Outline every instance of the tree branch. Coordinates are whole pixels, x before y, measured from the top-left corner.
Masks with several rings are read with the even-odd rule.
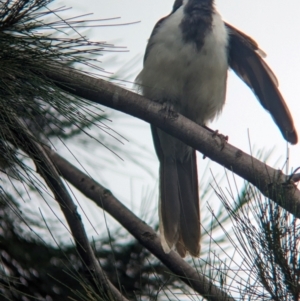
[[[53,193],[56,200],[59,204],[62,211],[68,223],[78,251],[85,272],[85,276],[93,286],[96,294],[100,294],[108,300],[126,301],[127,299],[115,288],[99,265],[97,260],[90,245],[83,225],[80,216],[77,211],[77,208],[65,187],[57,171],[47,153],[41,145],[36,140],[23,123],[17,118],[10,116],[10,120],[14,125],[14,129],[10,128],[10,132],[14,137],[6,137],[29,155],[35,163],[37,170]]]
[[[223,149],[218,137],[215,137],[207,130],[179,114],[175,113],[171,116],[165,112],[163,106],[146,98],[117,86],[98,78],[93,77],[72,69],[62,68],[58,70],[53,68],[48,71],[43,71],[42,75],[54,82],[58,86],[65,91],[72,94],[123,112],[139,118],[158,127],[196,149],[214,161],[240,176],[255,186],[267,197],[276,202],[288,211],[300,219],[300,192],[288,176],[283,174],[280,170],[276,170],[243,152],[227,143]]]
[[[52,150],[47,147],[45,149],[60,173],[63,177],[86,196],[93,201],[100,207],[112,216],[125,228],[145,247],[161,261],[168,268],[184,282],[193,289],[208,300],[213,301],[234,301],[234,299],[216,286],[209,280],[205,276],[201,275],[180,257],[176,252],[172,251],[168,254],[164,252],[161,246],[160,239],[151,227],[141,220],[128,209],[118,200],[114,197],[110,191],[86,175]]]

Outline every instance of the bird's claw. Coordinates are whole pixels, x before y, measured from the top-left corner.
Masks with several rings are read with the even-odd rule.
[[[228,141],[229,137],[222,134],[221,133],[220,135],[218,130],[215,130],[212,135],[213,139],[214,138],[218,137],[221,141],[221,142],[220,150],[222,151],[223,150],[225,146]]]
[[[178,113],[174,110],[174,106],[169,103],[163,103],[163,107],[160,111],[166,114],[168,119],[176,119],[178,117]]]

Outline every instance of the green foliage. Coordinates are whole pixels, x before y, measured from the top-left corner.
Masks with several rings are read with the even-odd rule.
[[[40,74],[40,70],[51,70],[55,65],[56,71],[61,66],[77,67],[86,66],[95,70],[100,70],[97,59],[105,48],[106,50],[113,47],[100,42],[92,42],[79,34],[77,28],[84,25],[84,21],[77,18],[61,19],[58,13],[63,13],[66,8],[50,10],[50,0],[12,0],[1,3],[0,24],[0,105],[0,140],[2,152],[11,155],[1,156],[2,170],[15,163],[19,164],[14,155],[17,150],[9,128],[18,129],[12,121],[12,116],[16,116],[24,122],[38,140],[49,143],[48,138],[55,137],[66,139],[70,138],[102,120],[106,117],[98,107],[83,99],[68,95],[57,87],[55,83]]]
[[[33,233],[24,234],[24,228],[33,228],[33,224],[43,229],[43,225],[36,224],[20,211],[12,196],[2,194],[0,201],[0,224],[1,228],[0,235],[0,295],[3,300],[22,300],[26,296],[30,300],[48,300],[46,297],[56,301],[65,300],[101,300],[101,295],[87,281],[84,276],[82,265],[75,246],[63,247],[51,246]],[[130,300],[140,300],[142,296],[156,300],[161,288],[167,289],[176,287],[176,278],[169,274],[166,267],[155,258],[136,241],[131,239],[122,231],[117,231],[109,237],[105,237],[93,244],[94,252],[102,267],[114,285],[120,289]]]
[[[300,295],[299,272],[300,267],[299,254],[300,231],[297,219],[277,204],[267,198],[262,198],[255,188],[249,185],[243,193],[249,202],[238,210],[224,200],[224,203],[234,223],[234,231],[237,241],[230,237],[234,247],[240,255],[242,259],[238,267],[239,272],[240,294],[241,300],[257,300],[294,301],[299,300]]]

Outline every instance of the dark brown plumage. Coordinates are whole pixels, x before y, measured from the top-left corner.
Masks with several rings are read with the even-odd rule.
[[[270,113],[285,139],[292,144],[297,144],[298,138],[291,114],[278,88],[278,84],[277,79],[260,54],[260,51],[257,44],[253,39],[226,23],[229,33],[229,65],[236,73],[250,88],[256,96],[264,108]]]

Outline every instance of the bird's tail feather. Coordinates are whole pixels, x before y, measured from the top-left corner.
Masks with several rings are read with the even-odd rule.
[[[161,161],[160,172],[160,230],[162,238],[162,245],[165,252],[169,252],[174,244],[178,252],[183,258],[188,252],[193,256],[199,256],[200,250],[200,218],[199,205],[198,182],[197,175],[196,154],[194,150],[191,155],[183,162],[171,160],[165,158]]]
[[[197,172],[196,153],[193,149],[192,153],[186,161],[177,163],[178,177],[179,181],[180,199],[180,237],[184,245],[186,250],[193,256],[199,256],[200,250],[200,219],[199,202],[198,179]]]
[[[178,221],[180,220],[180,201],[178,191],[178,176],[177,167],[175,162],[168,162],[165,158],[160,165],[160,206],[159,210],[160,214],[160,231],[162,238],[162,244],[164,251],[168,253],[171,249],[174,244],[178,239],[179,233],[179,225]]]

